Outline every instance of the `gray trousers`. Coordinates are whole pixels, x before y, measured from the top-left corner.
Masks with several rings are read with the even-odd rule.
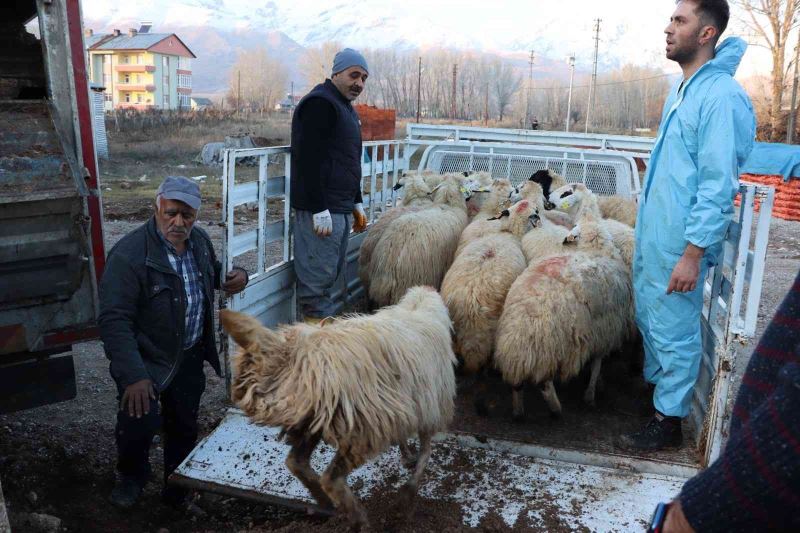
[[[341,307],[341,303],[337,304],[331,298],[331,294],[336,290],[338,276],[343,275],[352,215],[331,213],[333,230],[330,236],[320,238],[313,230],[313,215],[310,211],[294,210],[294,267],[297,280],[297,297],[300,311],[304,317],[322,318],[335,315]]]

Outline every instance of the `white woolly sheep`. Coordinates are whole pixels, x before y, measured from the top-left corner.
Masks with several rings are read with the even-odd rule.
[[[592,210],[596,217],[601,218],[602,212],[599,206],[601,198],[595,195],[582,184],[570,184],[555,190],[551,193],[550,200],[555,204],[556,208],[569,214],[572,218],[577,220],[586,209]],[[602,217],[603,224],[610,234],[626,265],[631,269],[635,248],[635,237],[633,228],[617,220]]]
[[[456,254],[457,257],[465,247],[471,242],[489,234],[497,233],[501,227],[501,222],[495,216],[502,211],[508,201],[512,188],[511,182],[506,179],[498,179],[492,182],[487,198],[483,203],[478,213],[463,231],[459,239]]]
[[[353,527],[369,526],[366,513],[347,485],[347,476],[351,471],[395,444],[399,445],[406,465],[414,470],[404,490],[409,497],[414,496],[431,453],[431,436],[445,430],[452,419],[456,389],[454,371],[456,360],[451,347],[451,323],[441,297],[429,287],[414,287],[395,305],[372,315],[354,315],[321,327],[301,324],[270,330],[251,317],[231,311],[220,311],[223,326],[241,348],[232,361],[232,400],[256,424],[281,427],[283,437],[292,447],[285,464],[306,487],[321,506],[345,513]],[[320,439],[338,450],[321,477],[310,467],[309,460]],[[420,449],[416,458],[412,457],[407,440],[419,435]]]
[[[514,419],[524,418],[523,385],[527,382],[538,384],[552,414],[558,415],[562,410],[553,383],[555,379],[566,381],[576,376],[587,362],[592,361],[591,378],[583,399],[594,406],[596,385],[603,357],[620,348],[634,333],[632,286],[630,276],[625,269],[602,221],[593,220],[589,216],[582,218],[567,238],[579,249],[571,254],[555,254],[530,264],[510,288],[498,326],[494,356],[495,365],[513,389]]]
[[[419,211],[433,205],[431,190],[424,180],[422,176],[413,174],[402,176],[394,190],[404,189],[404,199],[405,205],[399,205],[383,214],[369,226],[359,250],[359,276],[366,292],[369,288],[369,267],[374,249],[386,229],[398,218],[404,214]]]
[[[461,356],[466,372],[473,374],[479,371],[489,361],[493,347],[495,331],[509,287],[527,265],[520,246],[520,238],[532,227],[539,223],[538,211],[532,202],[523,201],[504,211],[499,232],[487,235],[469,243],[457,256],[442,282],[441,295],[448,308],[454,327],[454,344],[456,353]]]
[[[378,307],[396,303],[409,288],[418,285],[429,285],[438,289],[445,274],[453,260],[459,237],[467,222],[465,199],[461,191],[461,179],[451,176],[439,185],[434,193],[434,203],[432,207],[411,213],[406,213],[396,218],[384,232],[373,251],[367,274],[369,281],[368,297]]]
[[[634,200],[629,199],[614,195],[612,196],[602,196],[598,197],[598,202],[602,216],[606,219],[613,219],[625,224],[631,228],[635,228],[638,211],[638,206]]]

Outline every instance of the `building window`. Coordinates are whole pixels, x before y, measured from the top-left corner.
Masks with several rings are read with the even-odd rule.
[[[191,75],[183,74],[178,74],[178,88],[192,88],[192,79]]]
[[[170,58],[167,56],[162,56],[162,81],[163,103],[163,108],[170,108],[170,95],[171,91],[170,84]]]
[[[112,94],[109,92],[105,91],[103,94],[104,100],[107,102],[111,102],[112,100]]]
[[[131,94],[129,93],[125,93],[125,95],[124,99],[126,103],[129,103],[131,100]]]
[[[179,57],[179,68],[182,70],[191,70],[191,59],[186,57]]]
[[[130,82],[130,75],[126,73],[126,74],[123,75],[123,79],[120,81],[125,84],[129,84]]]
[[[123,64],[129,64],[129,56],[127,55],[122,55],[121,58],[120,62]]]
[[[137,103],[141,103],[140,104],[143,102],[143,98],[141,94],[137,94]]]
[[[189,95],[183,94],[179,94],[179,106],[182,108],[187,109],[191,107],[191,100],[190,102],[191,97]]]

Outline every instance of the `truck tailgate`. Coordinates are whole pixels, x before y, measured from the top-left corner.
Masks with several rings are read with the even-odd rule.
[[[511,527],[520,519],[532,526],[546,527],[552,519],[575,530],[585,528],[598,531],[625,531],[645,528],[647,520],[658,502],[668,500],[678,493],[686,478],[585,465],[467,446],[464,439],[454,435],[442,435],[437,441],[420,490],[422,497],[459,504],[464,523],[476,527],[489,512],[495,512]],[[172,481],[185,486],[310,511],[320,511],[301,483],[293,477],[283,463],[290,448],[277,440],[278,429],[251,425],[241,411],[231,409],[215,431],[205,438],[173,474]],[[407,478],[409,473],[401,466],[398,449],[392,449],[353,472],[347,481],[361,499],[366,499],[382,490],[397,491]],[[333,456],[333,449],[320,445],[312,459],[313,468],[321,472]]]

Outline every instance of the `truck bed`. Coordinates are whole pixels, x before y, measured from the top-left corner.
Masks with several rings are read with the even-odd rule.
[[[510,450],[482,449],[455,435],[441,435],[434,444],[434,450],[420,489],[420,496],[459,506],[464,524],[477,526],[490,515],[497,515],[507,526],[524,525],[535,529],[560,530],[622,531],[642,530],[656,503],[670,498],[680,490],[685,478],[678,476],[647,473],[530,456]],[[275,503],[309,512],[320,512],[305,489],[283,464],[289,448],[275,438],[279,430],[252,425],[240,411],[230,410],[220,426],[196,448],[173,475],[172,480],[182,485],[268,503]],[[391,497],[401,489],[409,474],[401,465],[397,449],[393,448],[354,472],[347,479],[357,496],[364,500],[378,498],[397,508],[390,511],[402,516],[403,499]],[[312,466],[320,472],[333,457],[333,449],[321,445],[312,456]]]

